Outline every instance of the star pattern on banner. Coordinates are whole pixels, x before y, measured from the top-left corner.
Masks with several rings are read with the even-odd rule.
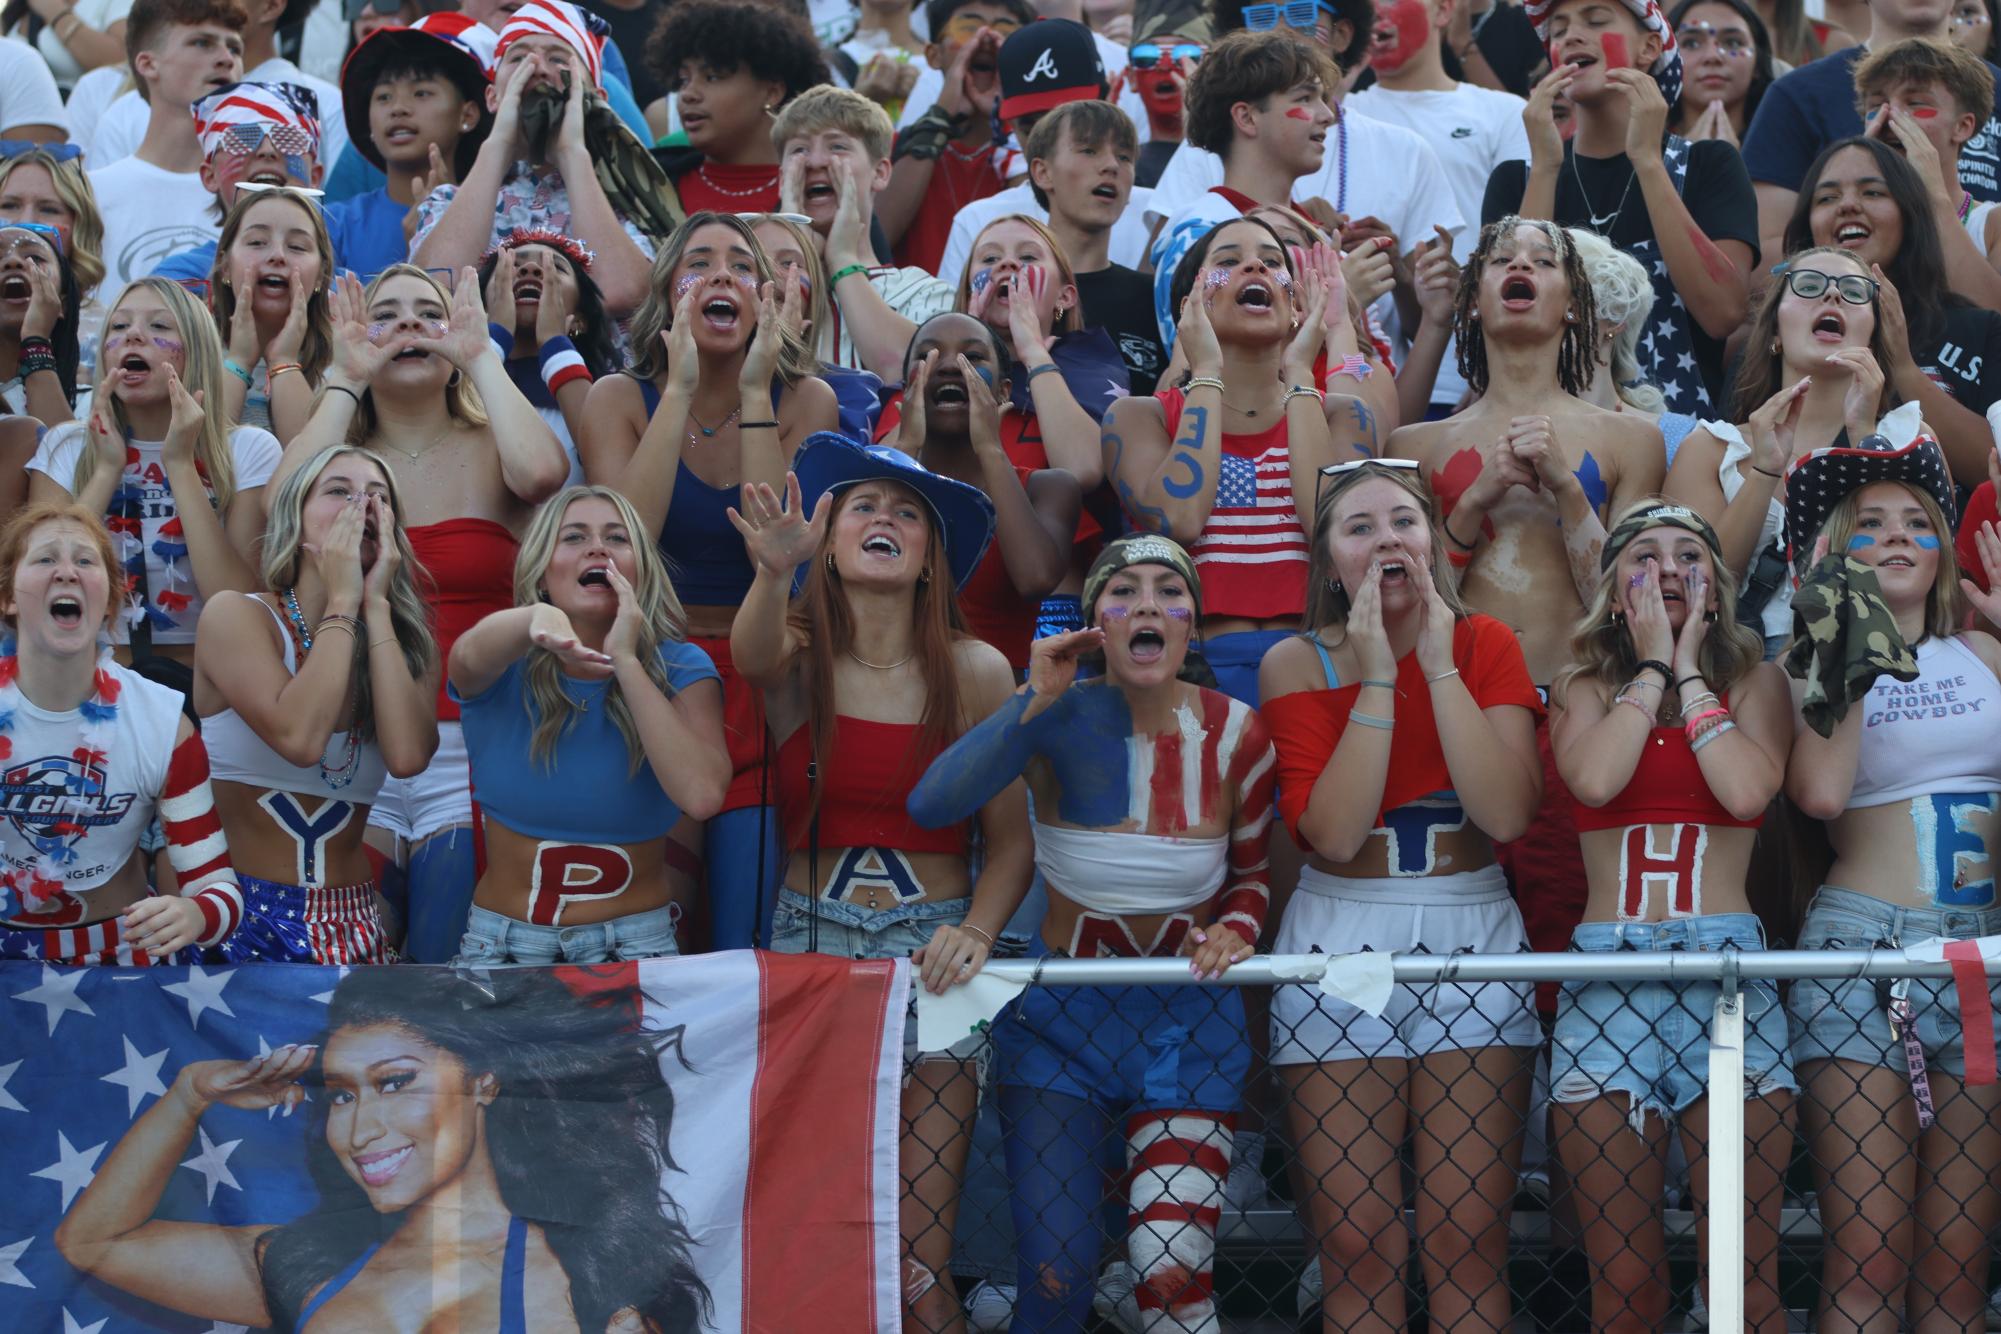
[[[96,1162],[108,1146],[108,1142],[80,1151],[75,1149],[64,1132],[58,1131],[58,1158],[56,1162],[31,1173],[33,1177],[54,1181],[60,1186],[62,1197],[61,1209],[66,1212],[74,1199],[94,1179]]]
[[[234,1139],[218,1145],[212,1140],[206,1128],[198,1127],[197,1131],[202,1151],[197,1156],[184,1162],[179,1166],[197,1172],[205,1179],[207,1201],[212,1207],[218,1183],[240,1192],[242,1188],[227,1165],[230,1156],[243,1141]]]
[[[99,1319],[91,1324],[86,1325],[77,1320],[65,1306],[62,1312],[64,1323],[63,1334],[100,1334],[108,1322],[108,1317]]]
[[[212,1009],[227,1017],[236,1018],[235,1014],[222,998],[222,991],[234,974],[228,971],[207,974],[200,966],[189,966],[186,982],[166,984],[161,988],[164,992],[183,997],[188,1005],[190,1027],[199,1029],[201,1015]]]
[[[48,1035],[53,1036],[61,1019],[67,1014],[74,1013],[95,1017],[95,1011],[76,994],[88,970],[77,969],[60,972],[44,963],[40,985],[14,995],[14,999],[45,1006]]]
[[[160,1078],[160,1071],[169,1053],[168,1047],[150,1055],[142,1055],[128,1037],[122,1037],[125,1059],[122,1067],[100,1077],[105,1082],[122,1086],[127,1090],[128,1116],[135,1117],[145,1096],[165,1097],[168,1088]]]
[[[20,1271],[19,1263],[32,1242],[32,1237],[17,1242],[0,1246],[0,1285],[15,1286],[32,1289],[35,1285]]]
[[[25,1062],[16,1061],[5,1065],[0,1065],[0,1111],[16,1111],[25,1113],[27,1109],[8,1092],[7,1083]]]

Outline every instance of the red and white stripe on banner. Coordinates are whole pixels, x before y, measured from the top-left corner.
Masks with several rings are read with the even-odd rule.
[[[696,1265],[716,1304],[716,1330],[779,1334],[811,1329],[895,1333],[901,1329],[898,1212],[902,1045],[909,986],[907,964],[739,952],[633,964],[646,1001],[646,1028],[681,1028],[685,1069],[669,1054],[668,1078],[676,1097],[670,1148],[681,1170],[665,1183],[693,1231]]]

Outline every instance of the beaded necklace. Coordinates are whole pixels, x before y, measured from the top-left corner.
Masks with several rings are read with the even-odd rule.
[[[350,724],[346,734],[345,754],[337,767],[329,771],[323,755],[318,766],[321,777],[332,789],[339,790],[351,784],[358,769],[359,721],[354,715],[358,706],[359,672],[350,668],[350,696],[347,710]],[[295,587],[286,587],[281,596],[292,631],[302,647],[301,664],[303,668],[303,654],[312,652],[314,638],[308,629],[297,599]]]

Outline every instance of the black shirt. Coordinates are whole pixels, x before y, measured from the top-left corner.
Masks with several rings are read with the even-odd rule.
[[[1103,327],[1111,338],[1129,372],[1131,393],[1136,396],[1151,396],[1168,360],[1154,315],[1152,285],[1147,276],[1114,263],[1101,270],[1074,275],[1086,327]]]
[[[2001,314],[1974,305],[1958,305],[1944,309],[1944,334],[1938,347],[1928,352],[1913,350],[1920,368],[1964,408],[1984,416],[1989,406],[2001,399]]]
[[[1154,139],[1140,145],[1136,165],[1135,186],[1152,189],[1158,182],[1168,162],[1180,145],[1180,141]]]
[[[1556,221],[1565,226],[1593,228],[1622,249],[1657,240],[1630,160],[1623,154],[1610,158],[1579,157],[1567,146],[1556,186]],[[1681,197],[1691,216],[1710,241],[1738,240],[1751,248],[1755,268],[1759,247],[1756,196],[1737,149],[1718,140],[1692,143]],[[1526,187],[1529,163],[1515,160],[1500,164],[1490,176],[1482,206],[1482,225],[1518,210]],[[1681,312],[1692,342],[1697,367],[1714,407],[1723,403],[1723,341],[1708,336],[1689,314]],[[1669,393],[1669,407],[1692,411],[1693,400]],[[1660,388],[1669,392],[1674,367],[1659,372]]]

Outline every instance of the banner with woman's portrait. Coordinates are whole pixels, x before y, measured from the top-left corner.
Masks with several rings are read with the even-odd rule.
[[[310,1328],[312,1333],[434,1327],[519,1334],[547,1331],[892,1331],[899,1328],[896,1147],[907,965],[741,952],[579,969],[326,968],[300,965],[119,969],[0,963],[0,1305],[6,1329],[60,1334]]]

